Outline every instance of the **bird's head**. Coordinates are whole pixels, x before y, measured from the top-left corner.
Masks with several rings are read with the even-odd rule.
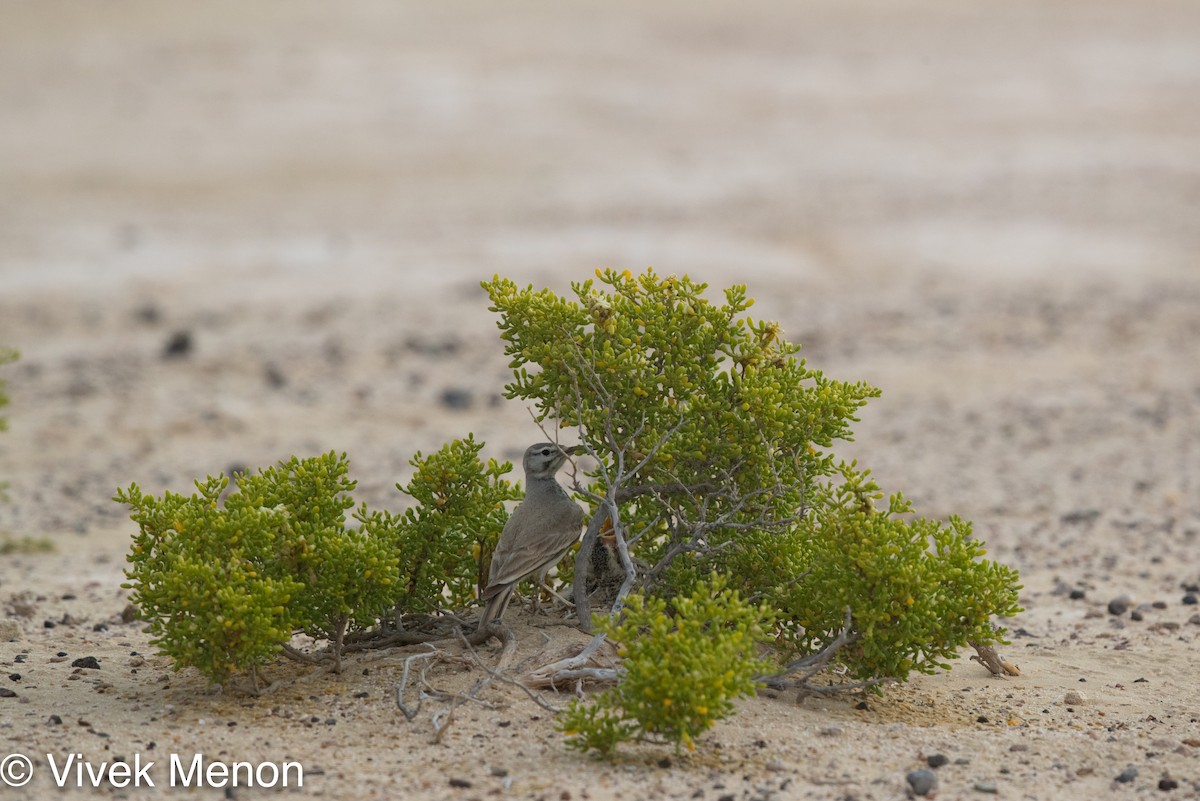
[[[580,452],[579,446],[568,447],[564,448],[554,443],[545,442],[532,445],[524,452],[523,465],[527,478],[552,478],[570,455],[576,454]]]

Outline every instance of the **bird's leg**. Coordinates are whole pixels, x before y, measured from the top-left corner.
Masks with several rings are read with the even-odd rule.
[[[540,594],[545,584],[546,578],[549,568],[544,569],[536,574],[535,588],[532,597],[530,611],[532,615],[540,614]]]

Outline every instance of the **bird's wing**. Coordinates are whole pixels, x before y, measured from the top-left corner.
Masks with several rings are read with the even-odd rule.
[[[487,588],[481,597],[490,597],[498,586],[518,581],[541,568],[549,561],[556,560],[579,538],[583,520],[583,512],[573,501],[554,510],[552,514],[531,514],[526,504],[519,505],[511,515],[502,532],[492,557]]]

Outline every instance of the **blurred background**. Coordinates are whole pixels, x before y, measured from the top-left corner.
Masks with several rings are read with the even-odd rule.
[[[750,281],[860,281],[864,292],[898,274],[1015,275],[1192,271],[1200,242],[1200,8],[1194,3],[1061,2],[549,3],[217,2],[192,5],[115,1],[7,3],[0,32],[0,265],[7,290],[76,284],[96,293],[236,280],[267,290],[281,279],[346,291],[473,282],[496,271],[549,281],[607,265],[693,272],[736,271]]]
[[[862,423],[883,478],[929,504],[929,513],[1082,505],[1093,491],[1081,483],[1076,501],[1047,493],[1036,469],[1024,491],[997,481],[1018,448],[1064,471],[1062,445],[1115,429],[1108,403],[1119,386],[1145,387],[1174,368],[1196,331],[1200,245],[1200,4],[1192,2],[863,2],[747,3],[282,1],[169,4],[139,0],[6,2],[0,31],[0,341],[23,350],[9,375],[13,431],[0,438],[0,473],[14,484],[9,524],[87,530],[117,483],[187,489],[193,476],[322,449],[351,450],[370,500],[389,499],[411,453],[473,430],[510,458],[536,434],[525,410],[498,397],[507,371],[478,282],[496,272],[563,291],[601,266],[687,273],[718,286],[745,281],[758,304],[832,376],[876,382],[886,392]],[[926,473],[912,463],[914,446],[941,457]],[[1161,392],[1138,402],[1153,414]]]

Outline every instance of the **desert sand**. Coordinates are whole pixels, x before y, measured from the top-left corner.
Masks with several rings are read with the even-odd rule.
[[[78,788],[70,797],[274,797],[280,788],[169,788],[171,760],[303,766],[303,786],[281,791],[327,798],[482,799],[897,799],[910,792],[905,776],[939,754],[938,798],[1200,798],[1200,606],[1200,358],[1200,7],[1193,3],[601,4],[208,3],[188,6],[119,1],[8,4],[0,33],[0,344],[20,349],[21,361],[0,369],[12,397],[0,460],[9,500],[0,504],[0,753],[29,757],[33,780],[3,798],[55,798],[52,760],[153,762],[141,787]],[[258,699],[219,689],[157,655],[137,622],[124,622],[123,561],[134,526],[110,496],[134,480],[148,492],[188,491],[195,477],[334,449],[349,453],[359,501],[398,510],[411,456],[473,431],[490,456],[511,460],[540,435],[524,407],[501,397],[509,372],[479,281],[496,273],[563,292],[601,266],[693,275],[717,288],[746,282],[760,316],[778,320],[814,367],[882,388],[840,453],[870,467],[884,489],[906,493],[924,516],[970,518],[994,557],[1020,569],[1024,586],[1005,655],[1023,675],[997,679],[969,660],[875,696],[817,700],[764,692],[702,738],[694,754],[637,744],[606,764],[566,751],[548,713],[510,686],[494,684],[434,737],[435,700],[407,722],[394,701],[405,650],[356,656],[338,677],[283,662],[267,671],[281,686]],[[536,659],[585,636],[513,610],[520,659]],[[430,672],[430,683],[455,693],[484,674],[448,663]]]

